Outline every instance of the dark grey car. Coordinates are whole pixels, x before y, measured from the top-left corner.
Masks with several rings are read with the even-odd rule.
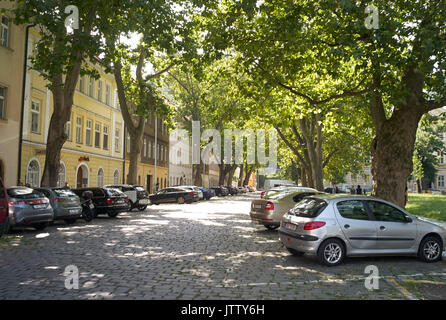
[[[23,226],[31,226],[38,230],[42,230],[47,227],[48,223],[53,220],[53,211],[48,198],[38,191],[27,187],[11,187],[7,189],[9,208],[9,219],[10,227]]]
[[[34,189],[44,194],[49,200],[54,212],[54,220],[63,220],[69,224],[74,223],[77,219],[81,217],[82,211],[82,207],[80,202],[80,198],[69,189],[63,188],[36,188]]]

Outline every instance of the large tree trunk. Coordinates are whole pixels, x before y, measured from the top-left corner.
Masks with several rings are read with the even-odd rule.
[[[220,186],[225,184],[225,177],[227,172],[225,164],[219,164],[219,186]]]
[[[238,184],[239,187],[243,186],[243,185],[242,181],[243,183],[244,168],[244,164],[241,164],[240,166],[240,170]]]
[[[254,170],[252,167],[248,166],[247,165],[247,169],[243,183],[244,186],[249,184],[249,182],[251,175]]]
[[[198,186],[202,186],[203,183],[202,178],[203,165],[201,162],[198,164],[193,164],[193,173],[194,185]]]
[[[138,177],[138,164],[139,164],[142,145],[142,139],[144,131],[145,126],[145,122],[143,117],[139,117],[140,125],[134,130],[129,130],[128,132],[130,136],[131,141],[130,145],[129,166],[129,171],[127,177],[127,183],[135,185],[139,184]]]
[[[232,186],[233,179],[235,170],[238,168],[236,167],[238,166],[234,165],[229,169],[229,171],[227,175],[227,184],[228,186]]]
[[[393,117],[382,124],[373,141],[371,149],[372,161],[371,171],[373,179],[373,184],[372,195],[392,202],[404,208],[405,188],[409,177],[412,171],[413,164],[412,159],[417,128],[422,115],[414,112],[397,112]]]

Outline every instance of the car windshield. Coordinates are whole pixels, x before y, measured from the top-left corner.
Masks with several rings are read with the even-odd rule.
[[[11,189],[7,189],[8,196],[13,197],[19,199],[35,199],[44,197],[43,194],[36,190],[28,188],[9,188]]]
[[[56,194],[59,197],[66,198],[76,196],[71,190],[67,189],[53,189],[53,190]]]
[[[324,200],[313,198],[306,198],[301,201],[292,208],[288,213],[292,215],[311,218],[317,217],[322,211],[326,206],[327,204]]]

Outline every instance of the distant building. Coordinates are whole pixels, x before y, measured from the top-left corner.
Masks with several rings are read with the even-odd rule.
[[[192,173],[193,175],[192,160],[192,150],[191,146],[190,141],[191,140],[187,131],[180,128],[173,131],[169,136],[169,186],[186,185],[193,185],[193,180]]]

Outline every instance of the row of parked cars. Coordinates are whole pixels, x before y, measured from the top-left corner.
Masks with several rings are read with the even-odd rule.
[[[234,195],[249,192],[254,192],[255,188],[249,187],[218,186],[216,187],[206,188],[194,186],[175,186],[162,189],[155,193],[149,196],[150,202],[156,205],[163,203],[179,203],[179,204],[195,202],[201,200],[208,200],[215,196],[222,197],[230,195]]]
[[[77,219],[84,218],[87,222],[100,215],[107,215],[112,218],[116,217],[119,213],[130,211],[135,208],[141,211],[145,210],[149,202],[148,194],[141,186],[121,185],[111,185],[103,187],[84,188],[76,189],[53,187],[32,188],[21,186],[17,186],[6,188],[0,179],[0,235],[10,228],[28,226],[34,227],[37,230],[42,230],[46,228],[51,221],[62,220],[69,224],[75,223]]]
[[[348,256],[408,255],[417,256],[425,262],[436,262],[441,260],[446,238],[446,230],[440,226],[420,219],[392,203],[378,198],[362,195],[336,194],[329,194],[309,188],[297,187],[285,187],[263,192],[260,199],[252,200],[250,216],[253,223],[264,225],[268,229],[278,229],[279,239],[289,252],[297,256],[308,254],[315,254],[321,263],[330,266],[339,265]]]

